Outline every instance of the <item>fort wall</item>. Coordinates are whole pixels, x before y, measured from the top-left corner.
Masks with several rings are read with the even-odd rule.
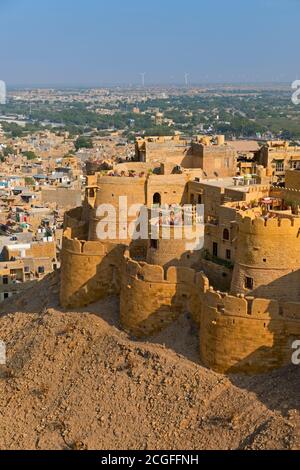
[[[153,199],[155,194],[160,194],[160,200],[162,205],[169,204],[183,204],[187,203],[188,188],[187,184],[188,180],[187,176],[183,174],[179,175],[152,175],[148,178],[147,185],[147,198],[146,202],[149,207],[153,204],[154,200]]]
[[[83,214],[84,210],[83,207],[78,207],[74,209],[64,213],[64,230],[69,229],[69,238],[87,239],[88,229],[88,221],[85,221],[83,217],[85,215]]]
[[[148,243],[147,257],[146,261],[152,265],[159,265],[165,268],[165,269],[171,266],[194,267],[199,264],[202,257],[201,251],[196,249],[193,251],[189,251],[189,246],[197,245],[200,241],[201,236],[204,236],[204,228],[202,234],[200,230],[197,232],[193,226],[160,226],[158,231],[158,227],[152,227],[152,238],[154,234],[155,236],[160,238],[156,240],[154,247],[152,239]],[[155,234],[155,228],[158,232]]]
[[[266,220],[257,216],[257,209],[249,210],[244,213],[237,212],[233,204],[220,207],[226,196],[224,189],[193,182],[187,185],[185,175],[141,178],[105,177],[98,175],[94,206],[85,203],[83,207],[72,210],[65,215],[61,277],[61,304],[67,308],[83,307],[111,294],[120,296],[120,318],[123,328],[137,337],[149,336],[161,330],[177,319],[180,314],[189,313],[200,330],[200,358],[204,365],[220,373],[261,373],[280,367],[291,362],[293,340],[300,338],[300,245],[300,219],[291,215]],[[210,224],[210,242],[221,237],[225,227],[229,232],[229,239],[223,235],[222,250],[236,246],[234,272],[225,264],[221,265],[211,261],[194,258],[186,249],[186,239],[176,239],[175,234],[181,227],[171,229],[171,240],[164,240],[160,232],[157,244],[149,242],[146,257],[146,241],[136,245],[129,240],[97,241],[96,225],[99,221],[93,211],[101,204],[112,204],[118,212],[119,196],[128,195],[128,204],[151,204],[156,191],[162,196],[162,203],[183,202],[191,196],[200,197],[205,206],[205,214]],[[264,185],[240,193],[243,201],[256,199],[257,194],[267,195]],[[223,294],[215,289],[228,290],[231,282],[231,294]],[[209,286],[209,280],[216,289]]]
[[[204,295],[200,334],[200,353],[201,359],[206,366],[220,373],[239,373],[256,374],[265,372],[291,363],[293,341],[300,336],[300,303],[287,302],[282,308],[277,301],[255,298],[249,300],[229,295],[222,295],[214,291],[209,291]]]
[[[85,241],[69,238],[70,231],[66,231],[63,240],[62,254],[61,285],[60,297],[61,303],[65,308],[73,308],[85,306],[109,295],[118,294],[120,290],[120,277],[121,267],[120,265],[125,248],[122,244],[117,246],[108,243]]]
[[[95,208],[91,212],[91,217],[89,227],[89,240],[94,241],[98,241],[97,232],[97,226],[101,218],[97,213],[98,207],[102,205],[110,205],[114,207],[116,212],[117,222],[124,217],[129,223],[133,222],[136,218],[136,216],[127,217],[127,208],[120,207],[120,197],[126,196],[127,207],[129,208],[133,205],[145,205],[146,199],[146,178],[114,177],[110,176],[104,177],[98,174],[98,181],[97,183],[100,189],[97,193],[95,204]],[[124,230],[125,238],[123,243],[130,242],[130,240]],[[117,228],[117,236],[115,242],[118,242],[119,225]]]
[[[159,266],[150,265],[146,263],[138,263],[128,258],[125,262],[122,278],[120,305],[121,322],[124,328],[133,334],[138,337],[148,336],[163,329],[177,318],[182,312],[189,312],[192,316],[195,322],[199,325],[202,305],[202,297],[203,293],[208,287],[208,279],[201,273],[196,273],[193,269],[187,268],[170,267],[165,275],[163,268]]]
[[[202,259],[200,265],[202,270],[209,280],[210,284],[211,285],[223,292],[229,291],[231,286],[233,270],[228,267],[224,264],[225,265],[218,264],[210,260]]]
[[[259,297],[271,298],[283,301],[300,301],[299,285],[300,281],[300,245],[299,241],[300,235],[300,218],[273,218],[265,220],[261,217],[257,218],[245,217],[238,214],[237,219],[239,226],[239,230],[237,242],[236,261],[234,269],[231,291],[234,294],[250,294]]]

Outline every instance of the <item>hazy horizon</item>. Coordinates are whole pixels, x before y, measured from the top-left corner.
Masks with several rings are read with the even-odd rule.
[[[191,85],[220,84],[290,83],[299,77],[299,70],[295,56],[296,48],[300,35],[298,24],[300,9],[300,0],[254,0],[248,1],[224,0],[171,0],[144,2],[136,0],[112,0],[108,3],[101,0],[43,0],[0,0],[1,27],[0,32],[1,47],[0,52],[0,79],[5,80],[9,87],[101,87],[124,86],[141,84],[141,73],[145,73],[145,84],[149,86],[177,86],[185,84],[185,73],[189,73],[188,80]]]

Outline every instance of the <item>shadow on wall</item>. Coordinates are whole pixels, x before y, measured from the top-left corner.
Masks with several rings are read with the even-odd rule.
[[[67,265],[62,271],[61,298],[62,305],[67,308],[85,307],[103,298],[113,295],[118,295],[120,292],[120,278],[121,274],[120,269],[121,260],[126,247],[121,245],[117,245],[111,249],[104,255],[92,256],[92,254],[78,255],[73,256],[72,265]]]
[[[236,348],[240,351],[240,358],[235,364],[226,370],[226,374],[235,374],[239,373],[254,374],[263,374],[267,371],[271,371],[292,364],[292,356],[294,352],[292,346],[295,340],[300,340],[300,322],[298,322],[298,335],[293,322],[294,327],[283,319],[277,319],[267,322],[259,321],[260,325],[252,331],[252,325],[249,323],[254,321],[250,319],[248,320],[249,326],[247,331],[247,325],[240,325],[240,329],[243,333],[243,338],[233,332],[232,339],[242,343]],[[247,355],[247,351],[252,348],[251,339],[255,337],[253,344],[254,348],[260,341],[263,345],[259,347]],[[234,356],[234,345],[232,351]],[[238,354],[235,355],[238,359]]]
[[[259,298],[276,299],[282,302],[289,302],[293,301],[298,302],[300,301],[300,269],[289,273],[275,280],[270,283],[265,285],[261,285],[251,291],[249,291],[249,295]]]
[[[148,338],[164,330],[180,318],[181,314],[189,314],[197,324],[199,324],[203,293],[207,287],[207,279],[202,273],[188,267],[171,266],[167,269],[159,265],[153,265],[146,263],[138,262],[131,258],[127,258],[122,275],[122,281],[120,300],[120,313],[121,323],[126,331],[138,338]]]
[[[259,374],[290,364],[293,352],[292,345],[294,341],[300,338],[300,304],[295,302],[284,303],[280,305],[277,301],[257,298],[247,299],[221,294],[210,290],[205,296],[204,301],[203,313],[201,319],[200,344],[201,354],[206,365],[218,372],[227,374],[236,373]]]

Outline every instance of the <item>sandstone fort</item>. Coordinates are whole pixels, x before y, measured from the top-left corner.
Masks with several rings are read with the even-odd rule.
[[[60,304],[69,309],[85,306],[107,296],[116,295],[120,300],[120,320],[124,329],[139,338],[144,338],[166,327],[183,313],[188,314],[199,329],[199,361],[216,372],[257,374],[280,367],[291,362],[293,342],[300,337],[300,150],[283,141],[269,142],[252,152],[240,152],[232,142],[225,142],[224,136],[208,137],[197,136],[191,142],[176,136],[137,139],[135,161],[118,164],[109,172],[94,168],[87,177],[85,200],[82,206],[68,211],[65,216],[62,256]],[[170,239],[166,240],[161,234],[164,222],[160,223],[158,240],[151,238],[151,223],[149,223],[149,240],[118,239],[112,240],[99,240],[97,236],[97,208],[103,204],[111,204],[119,211],[119,196],[126,196],[129,204],[145,205],[149,210],[154,206],[192,205],[204,204],[204,247],[200,250],[189,251],[181,225],[170,224]]]

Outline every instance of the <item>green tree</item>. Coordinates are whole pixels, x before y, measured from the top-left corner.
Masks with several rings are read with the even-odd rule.
[[[15,153],[13,147],[9,146],[8,146],[4,148],[3,148],[2,152],[4,157],[6,157]]]
[[[93,148],[93,144],[91,139],[87,137],[81,136],[76,140],[75,145],[76,150],[78,150],[82,148]]]
[[[36,154],[32,151],[25,151],[21,154],[27,158],[27,160],[32,160],[37,159],[37,158]]]
[[[35,184],[35,180],[33,178],[29,177],[25,177],[25,185],[28,186],[33,186]]]

